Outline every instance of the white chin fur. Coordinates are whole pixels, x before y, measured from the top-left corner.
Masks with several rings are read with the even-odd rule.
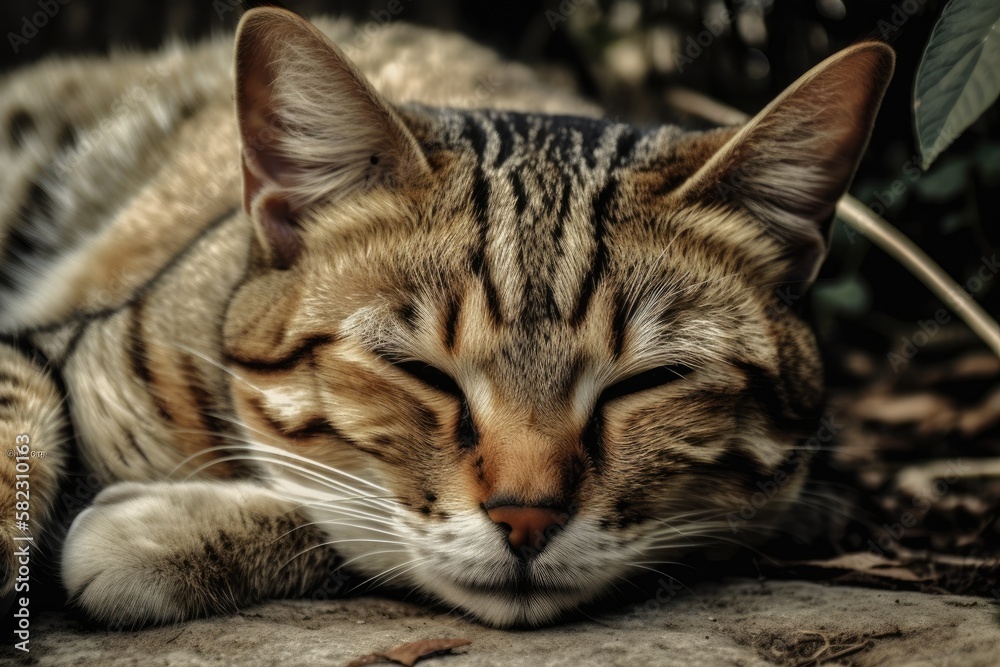
[[[455,606],[469,613],[483,623],[499,628],[518,627],[535,627],[550,624],[556,621],[564,614],[573,610],[597,597],[601,589],[596,586],[587,590],[551,592],[543,591],[528,593],[499,593],[479,592],[453,582],[448,577],[435,573],[429,568],[416,568],[413,578],[423,590],[432,594],[446,604]]]

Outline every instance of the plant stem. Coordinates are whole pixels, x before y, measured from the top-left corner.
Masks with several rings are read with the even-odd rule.
[[[1000,325],[953,279],[922,250],[898,230],[853,196],[846,195],[839,200],[836,210],[838,217],[893,257],[923,283],[950,309],[954,311],[989,347],[996,355],[1000,356]]]

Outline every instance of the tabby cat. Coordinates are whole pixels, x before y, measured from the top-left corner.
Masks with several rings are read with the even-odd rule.
[[[116,625],[168,622],[307,591],[328,574],[333,554],[369,580],[413,588],[495,626],[546,624],[609,591],[617,581],[718,538],[732,539],[733,515],[766,481],[776,492],[743,521],[763,535],[793,506],[808,472],[804,444],[816,431],[823,389],[816,342],[807,325],[774,295],[787,285],[801,292],[815,279],[836,202],[852,179],[894,64],[890,48],[869,41],[840,52],[805,75],[746,125],[700,132],[611,122],[575,94],[454,35],[392,24],[357,45],[349,22],[304,20],[279,8],[247,11],[232,44],[222,39],[152,54],[49,61],[7,77],[0,100],[3,171],[0,178],[0,449],[12,448],[19,433],[30,438],[30,535],[39,536],[58,508],[69,456],[108,485],[69,528],[61,555],[62,579],[72,599],[93,619]],[[5,593],[14,587],[16,459],[0,456],[0,549]]]

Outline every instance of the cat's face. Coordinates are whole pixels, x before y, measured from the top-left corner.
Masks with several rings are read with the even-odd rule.
[[[245,157],[247,207],[259,230],[250,275],[233,300],[224,331],[228,360],[241,381],[233,382],[234,404],[249,437],[264,453],[277,490],[303,502],[353,568],[381,582],[417,587],[494,625],[539,624],[599,595],[623,579],[719,537],[733,539],[733,519],[760,488],[775,488],[748,528],[765,528],[796,495],[806,470],[794,453],[817,416],[821,381],[815,340],[774,293],[781,284],[811,280],[821,253],[819,223],[846,182],[836,167],[802,168],[799,181],[752,200],[746,189],[775,190],[774,174],[789,174],[789,157],[746,156],[773,139],[765,117],[760,136],[728,130],[690,135],[671,127],[647,131],[601,121],[489,112],[390,109],[328,44],[282,12],[263,13],[263,20],[241,30],[241,43],[255,46],[238,60],[241,127],[250,150]],[[255,54],[289,44],[326,53],[327,80],[343,77],[304,109],[287,94],[286,74],[303,70],[253,62]],[[338,113],[323,121],[324,94]],[[886,53],[870,48],[873,69]],[[262,119],[273,137],[260,142]],[[873,115],[871,99],[858,108]]]

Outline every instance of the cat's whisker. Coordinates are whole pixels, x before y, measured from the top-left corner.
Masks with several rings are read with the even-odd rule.
[[[311,508],[316,508],[325,512],[342,514],[375,522],[396,525],[395,522],[388,520],[389,514],[382,515],[364,511],[368,509],[382,512],[383,508],[366,503],[369,498],[363,496],[355,497],[344,497],[328,501],[318,501],[293,497],[285,493],[272,492],[284,499],[293,506],[294,511]]]
[[[313,550],[337,544],[352,542],[368,542],[384,544],[392,544],[406,547],[411,550],[414,546],[406,542],[376,539],[354,538],[350,538],[319,543],[311,546],[295,554],[283,563],[280,567],[282,569],[295,559],[300,557]]]
[[[654,561],[630,561],[630,565],[655,565],[653,564],[666,565],[680,567],[686,567],[692,569],[696,569],[692,564],[676,561],[656,560]]]
[[[672,535],[685,538],[696,537],[706,534],[713,534],[719,532],[730,533],[732,531],[728,522],[723,521],[716,519],[708,518],[694,522],[688,522],[679,528],[676,526],[666,525],[655,534]]]
[[[195,356],[219,369],[247,386],[264,395],[265,391],[242,376],[227,365],[223,364],[201,352],[181,343],[162,340],[158,341],[161,346],[185,352]]]
[[[610,629],[614,627],[602,621],[597,617],[591,615],[587,613],[581,609],[577,609],[577,612],[588,619],[590,622],[605,628]],[[620,596],[624,596],[623,595],[617,585],[610,583],[610,584]]]
[[[368,589],[369,590],[377,586],[382,586],[414,569],[422,563],[430,559],[430,556],[423,556],[394,566],[368,579],[351,589],[352,592],[366,583],[372,582]],[[381,579],[386,575],[404,566],[410,566],[387,579]]]
[[[398,533],[370,527],[350,523],[335,519],[316,521],[301,524],[281,535],[281,538],[293,532],[310,526],[325,525],[330,525],[354,528],[387,535],[394,537],[403,537]]]
[[[371,542],[387,544],[393,544],[405,546],[412,548],[413,545],[407,542],[389,540],[358,538],[347,538],[325,542],[315,545],[310,548],[316,548],[326,546],[332,546],[338,544],[356,542]]]
[[[332,480],[310,470],[282,460],[259,456],[253,459],[270,463],[288,470],[292,470],[306,478],[318,483],[330,489],[352,493],[358,493],[357,489],[342,482]],[[388,509],[393,509],[395,505],[389,501],[366,498],[365,500],[374,505],[381,505]],[[215,458],[214,463],[245,459],[240,455]],[[201,466],[192,474],[196,474],[200,470],[213,464],[209,463]]]
[[[387,501],[393,503],[397,502],[394,497],[388,496],[365,494],[355,489],[358,494],[345,496],[340,494],[339,490],[336,496],[318,500],[314,498],[304,498],[300,496],[294,496],[286,491],[281,491],[272,489],[271,492],[283,498],[295,506],[294,510],[312,506],[322,506],[333,508],[339,505],[362,505],[371,509],[385,512],[387,508],[383,504],[377,504],[371,501]],[[336,483],[312,472],[307,478],[317,480],[323,483]],[[277,465],[287,465],[283,461],[271,461]],[[246,460],[268,460],[258,458],[250,459]],[[235,455],[227,458],[239,458]],[[347,486],[341,482],[340,486]],[[226,449],[224,446],[219,449]]]
[[[395,505],[387,507],[383,501],[396,502],[393,498],[363,494],[353,495],[333,495],[321,498],[309,497],[296,494],[286,489],[278,489],[271,492],[295,505],[297,509],[315,507],[321,509],[325,508],[334,509],[349,509],[353,511],[361,512],[365,509],[378,513],[378,516],[390,516],[399,511]]]
[[[698,530],[685,534],[684,537],[691,538],[696,537],[733,544],[742,548],[750,548],[756,551],[747,542],[721,534],[723,528],[729,531],[728,524],[721,524],[714,526],[705,526]],[[679,540],[677,536],[671,533],[663,533],[665,534],[655,536],[650,542],[659,546],[658,542]]]
[[[692,510],[681,513],[672,513],[669,521],[663,518],[654,516],[644,516],[643,518],[657,522],[675,531],[681,530],[671,523],[684,522],[684,526],[695,525],[703,521],[710,521],[725,516],[726,511],[713,508],[706,508],[708,509]]]
[[[864,522],[866,517],[862,516],[860,509],[848,503],[838,503],[831,500],[828,496],[803,489],[800,493],[799,498],[795,501],[802,505],[813,508],[828,516],[838,516],[853,521],[857,521]]]
[[[658,553],[669,553],[674,554],[679,553],[688,553],[714,545],[708,539],[703,541],[699,541],[679,543],[668,541],[647,545],[642,555],[646,557],[654,556]]]
[[[303,456],[275,446],[243,438],[244,445],[253,451],[259,450],[270,454],[282,456],[312,465],[325,471],[351,479],[357,482],[390,494],[390,490],[371,481],[358,476],[322,463],[311,458]],[[247,432],[267,437],[266,433],[248,426],[237,419],[232,419],[220,414],[219,418],[230,422],[238,426]]]
[[[385,554],[410,553],[410,551],[406,549],[392,549],[390,550],[381,550],[365,553],[347,560],[342,563],[338,566],[338,569],[342,569],[359,560],[369,558],[373,556]]]
[[[626,576],[618,574],[613,575],[614,579],[623,581],[628,584],[640,591],[644,591],[644,589],[640,586],[632,579]],[[619,590],[619,594],[621,590],[616,588],[616,590]]]
[[[329,478],[317,471],[301,467],[284,460],[260,456],[259,453],[253,455],[233,454],[227,457],[216,458],[189,473],[185,479],[188,479],[214,464],[232,460],[263,461],[283,466],[313,480],[318,481],[331,488],[338,488],[356,493],[360,496],[364,495],[352,485],[346,482]],[[350,474],[282,450],[258,443],[248,442],[240,440],[240,444],[222,445],[206,448],[198,454],[185,459],[189,461],[204,453],[227,452],[234,450],[244,450],[253,452],[263,452],[280,456],[336,473],[351,480],[359,481],[379,490],[388,492],[388,490]],[[397,504],[390,496],[366,496]],[[184,465],[183,462],[174,468],[174,473]]]
[[[662,535],[656,538],[646,541],[643,547],[642,553],[644,556],[653,553],[657,553],[669,550],[676,552],[683,552],[702,547],[711,542],[705,536],[700,535],[695,539],[688,537],[681,539],[674,536]]]
[[[260,450],[270,454],[281,456],[318,468],[323,473],[331,473],[337,476],[338,480],[333,480],[324,475],[325,478],[334,483],[339,484],[351,489],[355,488],[353,484],[343,481],[339,477],[389,495],[379,497],[398,506],[397,501],[391,499],[395,497],[390,489],[348,472],[290,452],[258,443],[253,443],[251,451]]]
[[[704,601],[688,586],[679,579],[657,569],[645,565],[641,565],[630,563],[631,566],[644,570],[652,572],[678,584],[691,594],[698,602],[704,605]]]
[[[335,514],[390,526],[397,526],[396,522],[392,521],[387,518],[378,516],[361,510],[357,510],[349,508],[322,506],[320,509],[325,513]],[[307,503],[301,507],[316,507],[316,505]],[[317,524],[322,522],[313,522]]]
[[[715,530],[720,524],[716,521],[725,515],[724,511],[711,509],[713,510],[694,511],[671,517],[675,521],[685,521],[680,527],[664,519],[656,517],[646,517],[666,527],[654,532],[652,536],[667,535],[672,535],[685,538],[695,537],[705,530]]]
[[[717,532],[706,532],[699,535],[699,537],[703,537],[713,542],[720,542],[738,547],[742,549],[748,549],[759,556],[763,555],[757,548],[747,541],[723,535]],[[756,532],[751,529],[746,532]]]
[[[645,555],[650,549],[657,549],[664,545],[668,544],[672,545],[676,544],[688,548],[690,548],[697,543],[692,541],[693,536],[685,534],[680,534],[664,532],[657,532],[642,538],[642,542],[638,546],[634,545],[628,545],[629,549],[641,555]]]
[[[383,579],[372,584],[372,586],[385,586],[391,581],[398,578],[415,569],[425,562],[431,559],[431,556],[425,556],[425,557],[416,562],[411,561],[412,564],[407,568],[393,575],[387,579]]]
[[[335,526],[347,528],[352,528],[357,530],[386,535],[390,537],[400,538],[404,537],[397,532],[390,530],[386,530],[365,525],[359,525],[355,523],[351,523],[349,519],[357,519],[357,517],[346,516],[342,520],[338,518],[320,521],[297,524],[287,531],[274,539],[273,542],[277,542],[294,532],[308,528],[312,526],[323,525]],[[386,528],[391,528],[396,527],[389,523]],[[367,519],[359,519],[363,522],[370,521]],[[308,551],[316,547],[311,547],[305,551]],[[302,554],[296,554],[293,558],[298,556]]]

